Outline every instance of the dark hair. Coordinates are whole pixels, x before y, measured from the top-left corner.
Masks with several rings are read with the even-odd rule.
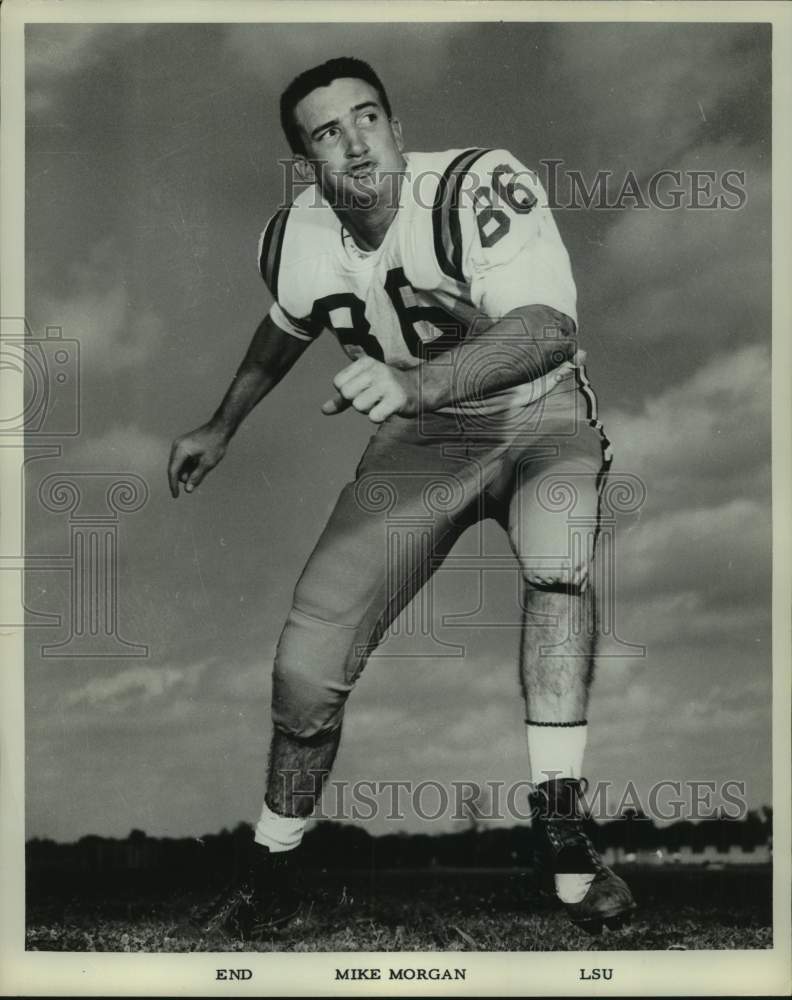
[[[360,79],[370,84],[377,92],[383,108],[389,119],[392,115],[391,106],[381,80],[369,64],[355,57],[338,57],[303,72],[292,81],[280,97],[280,112],[281,124],[292,151],[298,153],[306,153],[294,114],[294,109],[301,100],[317,88],[327,86],[338,78],[353,78]]]

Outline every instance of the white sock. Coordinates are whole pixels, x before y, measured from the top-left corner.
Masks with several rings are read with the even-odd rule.
[[[526,726],[531,778],[532,783],[536,785],[548,780],[566,777],[580,779],[583,761],[587,739],[587,726],[585,722],[568,726],[564,725],[537,725],[530,722]]]
[[[587,726],[585,722],[574,726],[536,725],[528,722],[527,733],[531,778],[534,784],[558,778],[580,778],[587,739]],[[581,874],[562,873],[555,876],[556,895],[565,903],[577,903],[585,896],[595,875],[587,873]]]
[[[273,853],[288,851],[298,847],[302,840],[307,820],[303,818],[282,816],[272,811],[264,801],[262,808],[261,815],[256,826],[254,839],[257,844],[267,847]]]
[[[564,874],[555,874],[555,887],[558,898],[565,903],[576,903],[581,901],[586,894],[595,874]]]

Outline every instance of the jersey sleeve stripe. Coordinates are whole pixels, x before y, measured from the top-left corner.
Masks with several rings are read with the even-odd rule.
[[[489,149],[473,148],[465,151],[454,159],[446,169],[440,179],[432,211],[434,245],[436,257],[442,271],[447,275],[457,281],[464,282],[462,237],[459,216],[459,200],[464,178],[471,166]]]
[[[280,263],[286,227],[290,208],[280,210],[275,214],[268,224],[264,233],[259,261],[259,269],[273,297],[277,300],[278,296],[278,282]]]

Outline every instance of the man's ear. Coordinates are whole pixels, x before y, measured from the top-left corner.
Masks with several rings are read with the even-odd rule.
[[[397,148],[400,152],[404,152],[404,143],[401,124],[398,118],[391,118],[390,121],[391,130],[395,140]]]
[[[294,154],[295,171],[300,181],[304,183],[313,183],[316,181],[314,168],[310,161],[302,154]]]

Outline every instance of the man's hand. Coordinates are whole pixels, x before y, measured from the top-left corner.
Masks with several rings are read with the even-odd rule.
[[[175,440],[172,445],[168,467],[168,478],[171,494],[176,499],[179,495],[179,483],[183,483],[186,494],[192,492],[201,482],[207,473],[219,463],[225,454],[228,442],[225,433],[207,424]]]
[[[394,413],[412,417],[418,413],[418,381],[414,370],[403,371],[367,356],[361,356],[337,374],[332,382],[338,391],[337,395],[322,405],[322,412],[328,415],[336,414],[352,406],[360,412],[367,414],[372,422],[381,423]]]

